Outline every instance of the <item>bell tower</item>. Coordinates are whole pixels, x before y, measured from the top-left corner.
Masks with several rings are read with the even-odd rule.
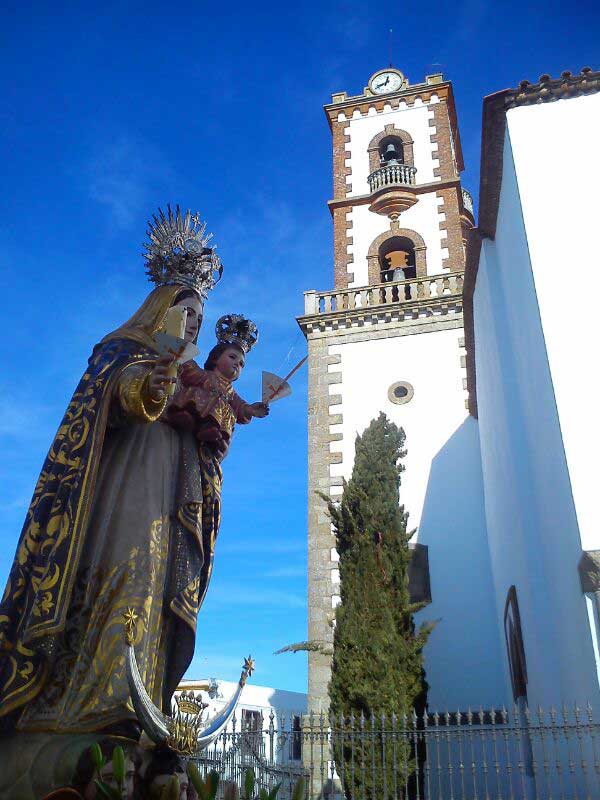
[[[472,198],[461,186],[462,154],[451,83],[438,74],[427,76],[423,82],[412,85],[398,69],[390,68],[375,72],[361,94],[336,93],[325,109],[333,140],[333,199],[329,201],[334,233],[333,289],[305,292],[305,311],[298,321],[308,341],[309,361],[308,544],[309,638],[328,648],[332,644],[335,607],[339,601],[339,574],[333,533],[319,490],[335,498],[352,471],[355,437],[382,411],[405,430],[407,451],[401,489],[401,501],[410,514],[409,527],[419,526],[432,459],[465,418],[464,357],[462,290],[467,231],[474,225]],[[331,657],[321,652],[309,652],[309,711],[327,710]],[[421,546],[419,558],[426,566],[427,550]]]

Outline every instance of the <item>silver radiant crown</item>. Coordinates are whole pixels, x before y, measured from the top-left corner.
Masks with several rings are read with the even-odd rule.
[[[206,234],[206,223],[201,221],[197,213],[192,215],[190,209],[183,215],[178,204],[174,213],[169,204],[166,215],[160,208],[148,224],[147,233],[149,240],[144,246],[148,278],[158,286],[169,285],[179,285],[195,290],[204,301],[209,292],[221,278],[223,270],[221,262],[214,249],[208,246],[213,234]]]
[[[246,355],[258,340],[258,330],[256,325],[250,320],[239,314],[229,314],[223,316],[217,321],[215,330],[217,339],[219,343],[234,345],[238,346]]]

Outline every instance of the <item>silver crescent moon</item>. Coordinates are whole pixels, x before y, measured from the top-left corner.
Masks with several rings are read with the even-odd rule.
[[[157,744],[165,744],[169,738],[171,727],[174,722],[174,718],[166,715],[156,707],[146,690],[140,675],[132,642],[128,641],[126,645],[126,671],[129,689],[134,709],[139,722],[149,738]],[[196,753],[200,752],[212,743],[225,729],[233,715],[245,684],[254,667],[254,663],[250,657],[244,661],[244,667],[235,691],[223,709],[206,722],[205,726],[197,731]]]

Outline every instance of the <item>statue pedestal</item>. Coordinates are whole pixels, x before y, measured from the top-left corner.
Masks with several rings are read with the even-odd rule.
[[[73,774],[82,753],[96,742],[107,737],[100,734],[16,733],[0,738],[0,800],[39,800],[54,789],[71,785]],[[115,745],[124,744],[127,740],[115,737]]]

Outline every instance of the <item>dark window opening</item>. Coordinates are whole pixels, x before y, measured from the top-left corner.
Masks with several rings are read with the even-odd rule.
[[[262,717],[261,712],[256,710],[242,709],[241,726],[241,753],[243,757],[249,757],[251,756],[260,757],[262,746]]]
[[[402,141],[398,137],[392,136],[383,138],[378,147],[379,152],[380,162],[382,166],[389,164],[404,164],[404,150]]]
[[[298,715],[294,715],[292,722],[292,732],[290,746],[290,760],[300,761],[302,758],[302,736],[301,717]]]
[[[519,609],[517,597],[516,588],[511,586],[507,595],[504,616],[504,627],[511,680],[514,700],[516,701],[520,698],[527,698],[527,672]]]

